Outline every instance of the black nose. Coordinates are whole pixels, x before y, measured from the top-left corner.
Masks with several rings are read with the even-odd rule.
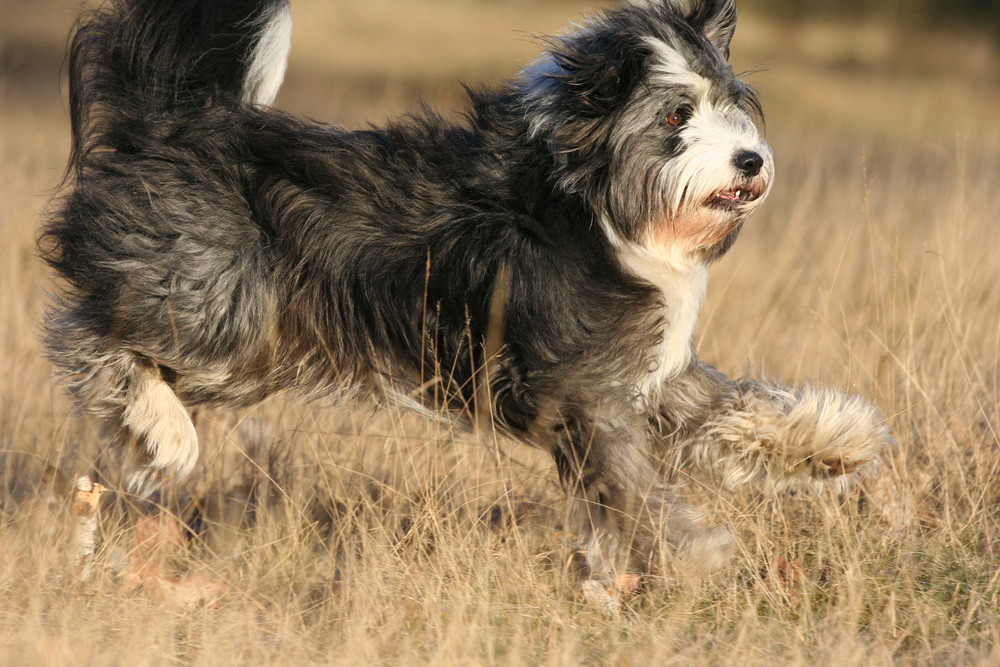
[[[740,151],[733,157],[734,164],[738,170],[742,172],[745,176],[750,177],[756,176],[760,171],[763,165],[764,161],[762,156],[756,152],[750,151]]]

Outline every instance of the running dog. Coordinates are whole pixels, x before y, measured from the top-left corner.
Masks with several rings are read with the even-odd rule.
[[[661,463],[707,473],[727,488],[765,479],[774,486],[846,485],[861,472],[875,468],[880,450],[892,440],[881,416],[867,400],[830,389],[789,387],[753,379],[731,380],[695,356],[692,341],[711,263],[728,251],[773,184],[773,155],[756,128],[757,96],[726,63],[737,14],[732,0],[654,0],[607,11],[547,43],[547,51],[512,80],[487,90],[471,90],[467,120],[458,125],[427,110],[374,129],[355,131],[301,120],[269,107],[284,75],[292,22],[286,0],[114,0],[81,18],[72,41],[69,70],[73,142],[65,195],[41,237],[42,253],[66,284],[47,312],[46,347],[80,410],[100,418],[108,435],[123,446],[131,489],[149,493],[167,473],[184,476],[195,465],[199,447],[188,409],[197,405],[249,406],[279,391],[396,403],[472,426],[483,420],[506,435],[550,452],[573,507],[594,578],[649,571],[663,555],[685,553],[708,570],[724,562],[732,537],[675,496]]]

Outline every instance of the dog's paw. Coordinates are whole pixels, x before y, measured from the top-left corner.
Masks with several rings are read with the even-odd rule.
[[[730,530],[721,526],[706,525],[697,536],[692,537],[681,554],[679,561],[685,576],[696,579],[710,574],[722,568],[732,557],[736,549],[734,537]]]
[[[621,610],[622,606],[638,594],[642,583],[642,577],[637,574],[619,574],[609,582],[595,579],[584,581],[581,585],[581,591],[586,602],[606,615],[613,616]]]
[[[844,488],[856,478],[877,471],[880,453],[895,443],[883,417],[873,405],[860,396],[847,394],[831,389],[806,386],[797,390],[780,384],[748,379],[741,382],[739,399],[732,410],[723,411],[708,425],[700,439],[684,453],[697,467],[713,472],[726,488],[734,488],[751,482],[764,480],[776,490],[834,485]]]
[[[877,470],[881,452],[895,443],[883,417],[868,401],[857,395],[848,395],[834,390],[806,387],[801,392],[798,400],[787,413],[788,440],[791,446],[790,452],[800,457],[813,478],[820,481],[859,473],[874,474]]]

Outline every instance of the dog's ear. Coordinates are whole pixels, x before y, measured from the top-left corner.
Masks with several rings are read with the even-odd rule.
[[[688,23],[696,29],[701,31],[710,42],[728,59],[730,44],[735,30],[737,15],[735,0],[701,0],[692,10],[687,19]]]
[[[565,100],[572,103],[574,112],[587,116],[602,115],[611,111],[625,102],[643,74],[646,60],[649,56],[649,49],[634,35],[601,31],[594,33],[586,33],[552,51],[553,58],[560,72],[553,77],[569,88],[572,94]]]

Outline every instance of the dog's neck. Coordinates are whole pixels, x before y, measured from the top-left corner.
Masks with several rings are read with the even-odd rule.
[[[701,259],[665,248],[649,249],[630,242],[615,243],[619,261],[627,273],[650,284],[661,292],[663,305],[657,315],[662,318],[663,334],[658,347],[653,352],[653,361],[646,375],[637,382],[641,394],[651,396],[669,379],[688,367],[693,357],[693,337],[697,326],[698,316],[707,288],[707,264]]]
[[[601,234],[608,243],[608,249],[625,274],[648,284],[660,291],[663,306],[652,314],[659,319],[664,332],[655,349],[636,352],[650,357],[650,363],[642,377],[633,379],[637,387],[644,396],[652,396],[669,378],[687,369],[693,357],[692,339],[697,325],[698,314],[707,288],[707,266],[709,261],[704,252],[687,249],[680,243],[656,246],[639,244],[625,239],[611,220],[593,209],[592,203],[577,195],[558,188],[551,190],[551,174],[559,170],[557,163],[549,165],[519,161],[515,155],[507,155],[508,164],[517,164],[531,172],[531,178],[518,174],[517,184],[533,184],[545,193],[544,201],[550,206],[554,200],[563,200],[566,210],[546,221],[559,226],[560,219],[576,233]],[[514,111],[520,107],[499,104],[483,108],[476,124],[480,130],[507,136],[509,146],[523,146],[522,142],[536,141],[526,129],[523,118],[502,114],[500,110]],[[581,226],[581,218],[591,217],[599,224]],[[538,151],[526,150],[525,155],[536,156]],[[546,225],[546,231],[557,232]]]

